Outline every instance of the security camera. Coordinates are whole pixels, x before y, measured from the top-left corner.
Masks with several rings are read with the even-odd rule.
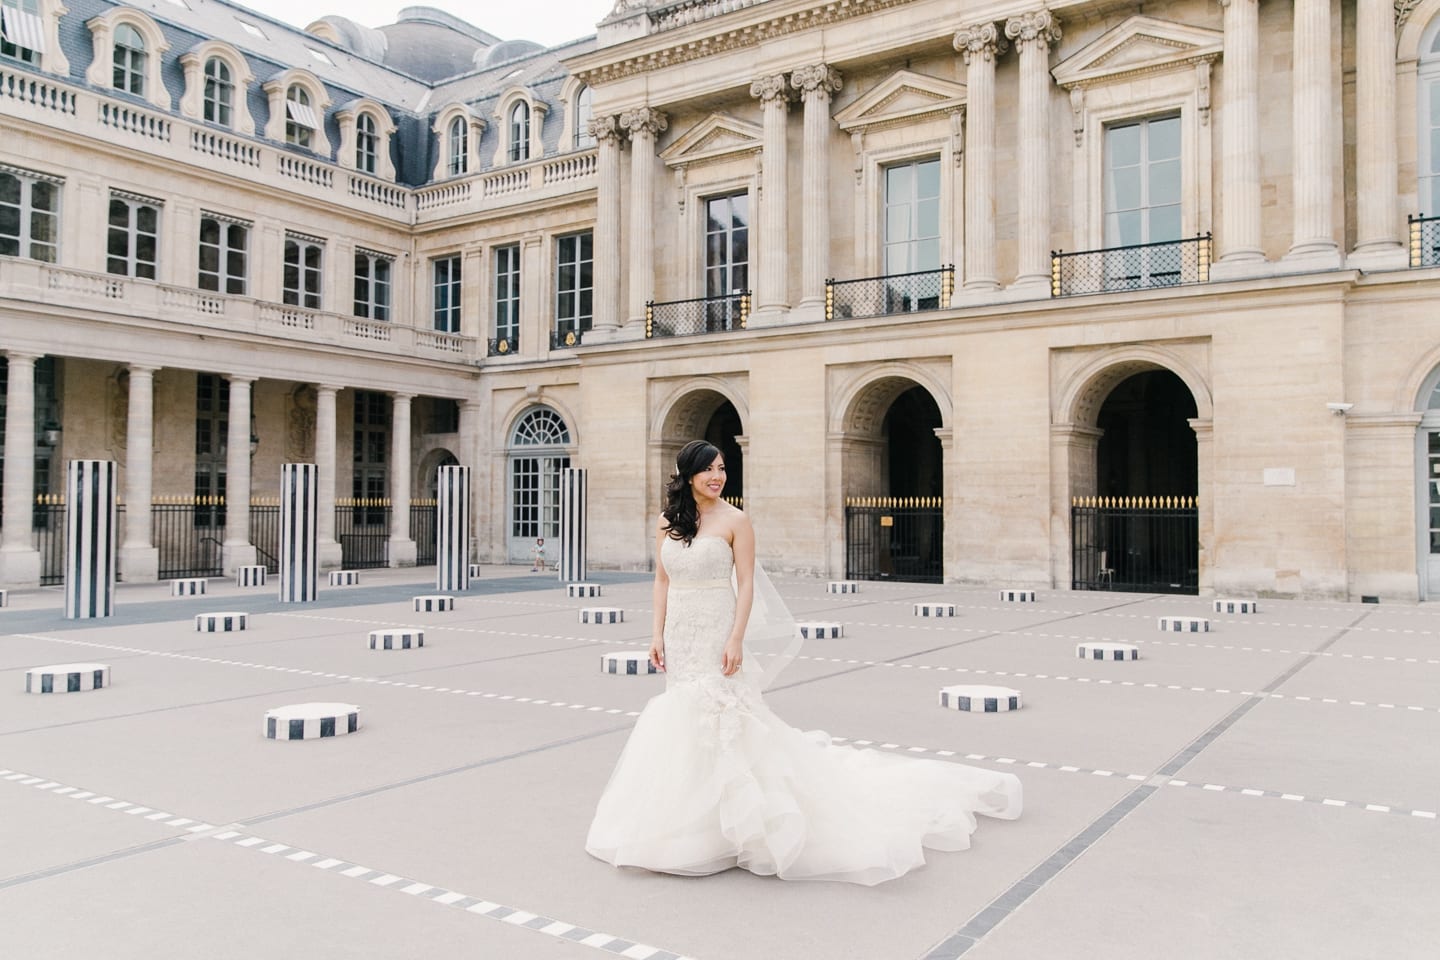
[[[1339,402],[1328,402],[1327,407],[1334,416],[1344,416],[1353,407],[1353,403]]]

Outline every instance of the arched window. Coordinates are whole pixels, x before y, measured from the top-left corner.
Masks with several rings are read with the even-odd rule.
[[[518,422],[512,436],[512,446],[562,446],[570,443],[570,436],[567,425],[561,416],[551,408],[539,407],[529,413]]]
[[[576,150],[593,146],[597,143],[589,131],[589,123],[592,117],[593,92],[588,85],[580,88],[575,98],[574,111],[574,138],[573,143]]]
[[[547,539],[547,554],[553,560],[557,555],[560,526],[560,471],[571,464],[565,448],[571,441],[571,435],[563,418],[551,408],[542,406],[530,410],[517,422],[510,439],[510,503],[509,558],[513,563],[534,559],[538,539]]]
[[[377,171],[378,139],[374,118],[368,113],[362,113],[357,117],[356,136],[356,167],[361,171],[373,175]]]
[[[1419,112],[1418,147],[1418,205],[1422,216],[1440,216],[1440,16],[1427,27],[1420,46],[1421,53],[1418,75],[1417,103]]]
[[[113,64],[113,88],[139,96],[144,96],[147,53],[144,41],[139,32],[130,24],[121,24],[114,30]]]
[[[511,108],[509,122],[509,146],[508,157],[511,162],[528,160],[530,155],[530,107],[524,102],[518,102]]]
[[[204,76],[203,116],[206,121],[228,127],[232,126],[233,113],[234,85],[230,68],[224,61],[217,57],[212,57],[205,63]]]
[[[455,117],[449,124],[447,139],[448,143],[448,153],[447,172],[452,176],[468,173],[468,125],[464,117]]]
[[[311,104],[310,94],[298,84],[292,84],[288,89],[286,95],[286,106],[287,114],[285,136],[287,143],[311,149],[314,139],[314,134],[318,121]]]

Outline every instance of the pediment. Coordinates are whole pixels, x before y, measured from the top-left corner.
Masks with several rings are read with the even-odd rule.
[[[835,120],[842,130],[850,131],[913,121],[935,115],[949,114],[960,110],[966,101],[966,88],[964,84],[903,70],[894,73],[855,101],[835,113]]]
[[[1223,50],[1223,32],[1137,14],[1111,29],[1057,65],[1051,73],[1061,87],[1089,86],[1143,73],[1158,71],[1218,58]]]
[[[725,158],[736,155],[761,151],[763,130],[759,125],[722,113],[713,113],[692,127],[661,151],[660,157],[669,167],[678,167]]]

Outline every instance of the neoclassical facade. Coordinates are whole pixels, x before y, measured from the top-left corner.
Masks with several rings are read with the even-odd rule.
[[[1440,119],[1440,2],[997,3],[920,0],[619,3],[592,36],[555,49],[499,37],[424,7],[377,31],[331,16],[299,31],[236,7],[4,0],[0,73],[0,343],[5,363],[0,582],[32,585],[53,576],[58,471],[73,457],[119,460],[125,494],[122,576],[136,580],[267,560],[269,512],[283,461],[316,461],[326,482],[320,531],[327,565],[426,563],[426,496],[442,463],[474,467],[477,562],[530,561],[537,538],[556,536],[558,470],[589,469],[592,565],[646,570],[661,488],[676,449],[697,435],[719,444],[770,567],[808,574],[1091,589],[1416,601],[1440,592]]]

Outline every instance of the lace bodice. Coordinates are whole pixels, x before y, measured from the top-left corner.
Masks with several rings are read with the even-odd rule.
[[[670,579],[665,622],[666,670],[671,683],[705,675],[721,676],[721,653],[734,623],[735,599],[730,577],[733,566],[733,556],[729,543],[717,536],[699,536],[688,546],[681,541],[666,538],[662,546],[661,558]]]

